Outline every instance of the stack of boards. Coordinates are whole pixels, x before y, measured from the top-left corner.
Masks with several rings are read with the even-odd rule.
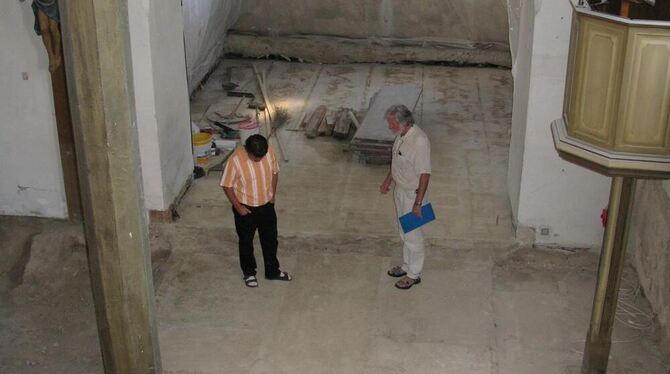
[[[318,136],[332,136],[338,139],[344,139],[348,138],[353,124],[350,114],[350,109],[344,108],[328,112],[326,105],[321,105],[316,108],[305,125],[305,136],[308,138],[314,138]]]
[[[361,162],[369,164],[391,164],[392,149],[395,137],[389,129],[384,116],[388,108],[393,105],[402,104],[406,106],[414,113],[423,89],[419,86],[411,84],[403,84],[401,85],[390,85],[382,87],[371,99],[369,109],[364,120],[351,141],[351,149]]]

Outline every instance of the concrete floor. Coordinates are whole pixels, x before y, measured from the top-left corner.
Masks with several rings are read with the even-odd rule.
[[[218,186],[218,172],[197,180],[178,208],[181,217],[177,222],[151,225],[151,240],[162,360],[165,373],[234,373],[265,374],[294,373],[457,373],[579,373],[599,257],[595,253],[531,249],[513,234],[505,185],[511,106],[511,78],[508,70],[408,65],[313,65],[266,61],[271,97],[298,117],[306,100],[307,112],[321,103],[364,109],[370,96],[385,82],[416,82],[424,85],[424,97],[416,114],[433,143],[433,174],[430,194],[439,220],[427,228],[429,243],[423,283],[406,292],[395,289],[385,271],[401,257],[390,196],[380,196],[377,190],[387,167],[358,164],[347,150],[346,142],[322,138],[307,140],[301,132],[281,131],[290,161],[283,163],[277,205],[280,223],[280,260],[283,268],[296,276],[292,283],[261,282],[258,289],[245,288],[240,278],[230,206]],[[46,224],[1,249],[25,260],[26,249],[30,256],[20,277],[14,273],[0,304],[0,373],[101,373],[101,369],[80,228]],[[656,341],[648,304],[639,291],[634,270],[627,268],[622,293],[623,308],[616,325],[609,373],[670,373],[670,363]],[[197,121],[206,109],[232,110],[237,101],[222,97],[219,87],[222,66],[193,101],[193,118]],[[10,227],[29,227],[23,222],[1,221],[0,243],[20,232]],[[235,68],[234,79],[242,82],[249,73]],[[225,61],[224,65],[242,65],[244,61]],[[637,308],[639,314],[624,313]]]
[[[262,61],[258,69],[268,69],[269,95],[273,104],[286,107],[296,121],[304,107],[308,119],[314,108],[322,104],[334,109],[346,107],[359,111],[366,110],[371,97],[384,84],[415,83],[423,87],[423,95],[414,115],[431,140],[433,173],[431,177],[429,192],[438,220],[426,229],[427,237],[436,242],[476,239],[508,244],[514,241],[506,182],[512,103],[512,78],[508,69],[449,68],[440,66],[363,64],[343,65],[320,65]],[[282,163],[277,202],[280,230],[284,235],[305,234],[347,235],[396,235],[396,229],[392,199],[377,192],[388,170],[388,166],[362,165],[348,151],[348,142],[329,138],[306,139],[303,133],[283,130],[280,134],[290,162]],[[180,205],[181,224],[212,224],[232,228],[228,204],[218,187],[219,172],[198,181]],[[207,111],[231,112],[239,99],[226,97],[219,86],[226,65],[233,66],[233,81],[246,82],[247,90],[256,88],[249,68],[239,68],[244,62],[235,59],[217,70],[192,103],[192,118],[197,121]]]

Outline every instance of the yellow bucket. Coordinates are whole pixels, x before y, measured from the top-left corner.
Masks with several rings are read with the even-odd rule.
[[[206,166],[209,162],[209,158],[211,154],[211,148],[213,136],[207,133],[197,133],[193,135],[192,140],[194,157],[196,157],[196,161],[197,165],[202,166]]]
[[[213,138],[212,134],[206,133],[197,133],[192,135],[192,142],[194,147],[199,146],[207,145],[211,145],[212,139]]]

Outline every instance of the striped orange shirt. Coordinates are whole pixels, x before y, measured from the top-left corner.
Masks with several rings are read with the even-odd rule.
[[[271,201],[273,197],[272,176],[279,173],[279,166],[273,148],[270,146],[267,153],[260,161],[256,162],[250,159],[248,154],[245,149],[241,147],[234,151],[228,160],[220,182],[220,186],[232,188],[238,201],[245,205],[256,207],[264,205]]]

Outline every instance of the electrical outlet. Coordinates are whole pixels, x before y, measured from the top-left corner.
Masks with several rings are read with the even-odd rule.
[[[550,228],[545,226],[544,227],[540,227],[540,235],[543,236],[549,236],[551,232]]]
[[[29,76],[27,72],[22,72],[22,80],[27,81],[29,78]]]

